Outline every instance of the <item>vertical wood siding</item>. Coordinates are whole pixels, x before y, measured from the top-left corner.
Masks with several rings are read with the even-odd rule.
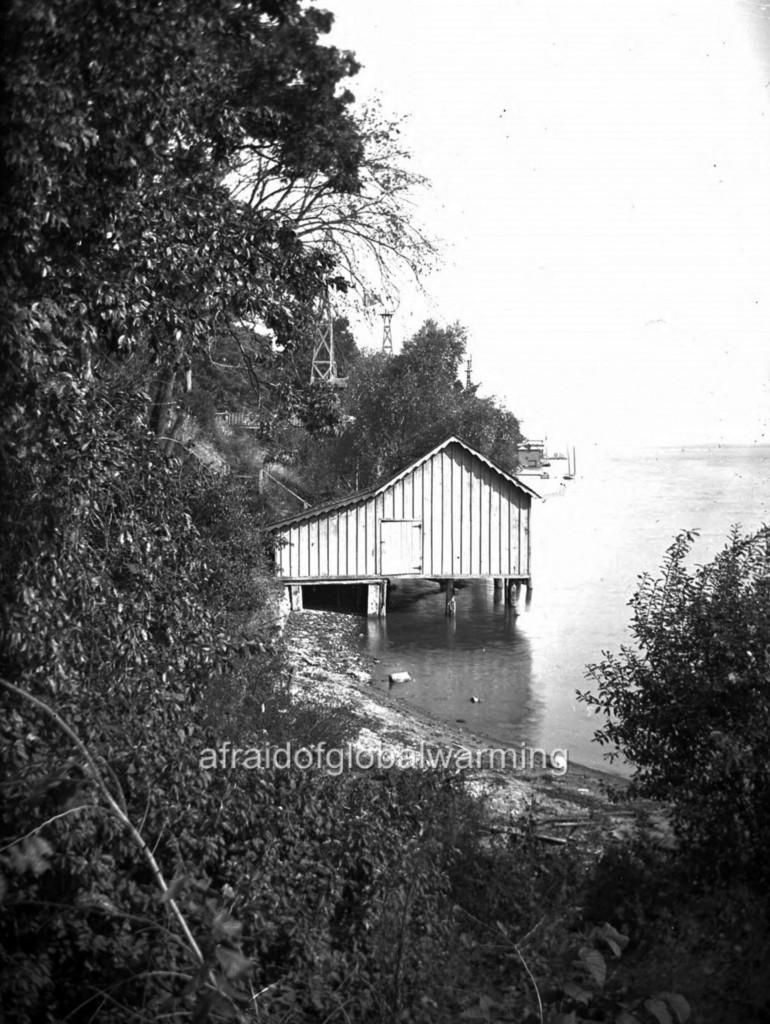
[[[422,524],[422,575],[429,577],[450,577],[529,576],[531,497],[503,478],[461,446],[454,443],[413,468],[379,494],[363,499],[347,508],[332,510],[277,530],[276,565],[279,576],[295,579],[361,578],[380,575],[380,520],[419,520]]]

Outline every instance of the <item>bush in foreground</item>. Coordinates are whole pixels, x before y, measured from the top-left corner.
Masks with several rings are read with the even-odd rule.
[[[285,702],[282,657],[268,635],[238,638],[269,589],[260,554],[258,501],[238,487],[164,455],[142,425],[141,402],[117,385],[82,384],[63,374],[52,378],[36,442],[56,459],[28,458],[30,441],[16,453],[14,488],[3,491],[0,512],[7,542],[2,554],[4,642],[0,675],[0,996],[5,1014],[17,1021],[253,1020],[323,1020],[335,1014],[386,1021],[410,1006],[410,1019],[421,1020],[420,979],[446,946],[444,848],[439,837],[456,795],[440,778],[334,778],[314,772],[202,770],[200,752],[227,739],[259,740],[305,742],[312,722]],[[319,739],[334,739],[319,724]]]
[[[767,757],[770,734],[770,530],[766,528],[748,537],[735,530],[723,551],[709,564],[688,569],[687,561],[695,535],[683,532],[668,550],[660,580],[644,575],[631,602],[633,647],[623,647],[618,655],[607,654],[601,663],[589,667],[589,676],[597,685],[595,692],[581,693],[579,698],[606,716],[605,724],[595,735],[600,744],[611,745],[610,759],[621,755],[635,768],[632,789],[638,794],[669,802],[684,848],[699,868],[710,874],[739,875],[756,882],[768,877],[766,850],[770,839],[770,764]]]

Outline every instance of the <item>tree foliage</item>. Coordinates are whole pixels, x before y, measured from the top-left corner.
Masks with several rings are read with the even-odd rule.
[[[357,68],[352,57],[319,43],[332,18],[294,0],[15,0],[3,14],[3,185],[0,218],[5,244],[0,257],[0,526],[5,540],[0,555],[0,996],[5,1017],[24,1024],[46,1020],[124,1022],[229,1020],[443,1020],[433,966],[450,950],[447,861],[455,854],[451,825],[460,797],[455,783],[439,776],[331,777],[320,772],[203,770],[199,753],[227,738],[303,744],[308,716],[287,694],[288,671],[270,633],[269,583],[260,541],[262,498],[241,481],[216,477],[157,443],[169,424],[181,372],[207,365],[212,399],[246,400],[248,391],[215,362],[240,354],[272,395],[279,377],[269,359],[291,351],[299,325],[335,269],[335,251],[305,238],[272,210],[237,201],[225,182],[250,145],[269,152],[282,181],[325,179],[328,195],[360,192],[364,143],[343,80]],[[276,341],[242,327],[259,319]],[[330,742],[349,738],[335,718]]]
[[[163,433],[178,376],[218,331],[256,316],[289,345],[297,310],[306,309],[333,269],[330,255],[303,243],[289,226],[234,199],[224,181],[247,142],[264,141],[290,176],[323,172],[337,189],[356,191],[361,147],[342,82],[357,67],[351,56],[319,43],[332,17],[289,0],[169,0],[45,0],[7,5],[3,17],[2,192],[0,436],[1,579],[0,728],[0,989],[4,1013],[15,1020],[243,1019],[253,990],[284,979],[281,997],[300,1017],[315,999],[330,1013],[347,954],[331,943],[332,920],[357,898],[356,876],[365,860],[379,873],[365,890],[372,914],[384,899],[412,825],[404,818],[400,844],[385,851],[385,818],[353,820],[327,780],[276,774],[242,779],[200,772],[198,755],[233,718],[259,737],[260,715],[281,701],[282,663],[266,637],[243,636],[249,619],[265,607],[266,573],[259,542],[260,500],[247,490],[163,453],[147,423],[148,390],[157,384],[155,433]],[[297,870],[318,858],[320,837],[335,833],[345,845],[323,882],[296,883]],[[354,841],[351,832],[373,835],[379,826],[382,855]],[[377,959],[354,952],[350,971]],[[291,931],[298,920],[309,922],[299,939]],[[231,893],[250,901],[236,910]]]
[[[418,281],[437,259],[437,245],[416,222],[414,204],[417,193],[427,188],[428,181],[408,167],[410,156],[400,141],[401,122],[385,116],[377,103],[362,108],[355,115],[362,150],[358,173],[359,186],[355,191],[339,190],[332,176],[322,168],[311,174],[289,174],[279,152],[270,145],[249,146],[234,176],[237,182],[236,193],[254,210],[278,219],[302,240],[331,254],[345,281],[353,287],[363,305],[389,301],[398,290],[398,280],[405,270]]]
[[[609,757],[623,756],[634,768],[633,787],[638,793],[670,802],[687,850],[704,867],[723,872],[763,877],[768,873],[765,853],[770,837],[770,767],[767,756],[767,738],[770,733],[770,532],[766,529],[747,537],[735,530],[726,548],[710,563],[690,570],[687,563],[695,534],[680,534],[666,553],[661,579],[643,576],[631,603],[633,644],[588,669],[597,689],[581,694],[579,698],[605,716],[605,723],[595,736],[601,744],[612,746]]]
[[[164,456],[143,424],[130,382],[113,381],[109,388],[70,380],[51,389],[45,439],[56,459],[29,458],[15,494],[2,494],[4,643],[0,668],[0,904],[0,994],[6,1016],[20,1022],[53,1019],[116,1021],[253,1019],[255,992],[263,1019],[318,1020],[344,1006],[359,1020],[417,1001],[423,965],[442,955],[443,848],[429,841],[455,798],[441,779],[379,781],[283,769],[205,771],[200,766],[200,752],[229,739],[251,745],[286,742],[303,745],[302,714],[285,693],[286,669],[266,630],[254,635],[248,622],[265,607],[266,572],[254,529],[261,500],[246,487]],[[410,935],[393,992],[397,938]],[[320,735],[339,746],[348,736],[326,730]]]
[[[323,173],[333,189],[357,191],[361,143],[358,129],[348,110],[353,97],[339,84],[358,68],[351,55],[320,44],[319,37],[330,28],[331,16],[290,0],[241,4],[229,1],[172,0],[168,3],[73,0],[48,0],[33,4],[13,3],[4,16],[3,193],[0,203],[0,227],[6,240],[1,262],[7,380],[23,389],[57,371],[89,374],[110,359],[152,360],[147,381],[160,369],[158,405],[168,405],[178,371],[218,328],[256,316],[286,342],[291,338],[295,311],[313,300],[333,267],[329,254],[303,243],[290,226],[233,198],[225,180],[248,144],[265,143],[287,175]]]
[[[467,342],[465,329],[457,324],[442,328],[433,321],[427,321],[414,336],[404,344],[402,352],[392,357],[377,353],[362,357],[353,368],[342,401],[343,426],[334,443],[327,446],[325,457],[337,475],[336,486],[342,488],[362,487],[398,471],[452,435],[457,435],[509,472],[516,467],[516,449],[521,437],[516,417],[493,399],[478,397],[475,387],[464,387],[459,380]]]

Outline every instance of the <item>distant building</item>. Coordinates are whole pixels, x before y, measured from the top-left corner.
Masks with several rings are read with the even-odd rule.
[[[229,427],[239,427],[251,430],[259,430],[262,426],[260,419],[259,413],[252,410],[242,410],[240,411],[221,411],[216,413],[215,416],[217,423]]]
[[[530,440],[526,439],[521,442],[517,449],[519,469],[524,469],[537,468],[541,467],[545,458],[545,440]]]

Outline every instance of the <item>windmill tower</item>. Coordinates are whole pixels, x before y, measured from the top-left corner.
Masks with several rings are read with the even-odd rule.
[[[391,325],[393,314],[392,312],[384,312],[380,314],[383,321],[383,330],[382,351],[384,354],[393,355],[392,332]]]
[[[321,320],[318,331],[318,336],[313,353],[310,382],[315,383],[322,381],[330,383],[338,383],[337,370],[334,349],[334,329],[332,309],[329,294],[329,290],[327,285],[322,305]]]

